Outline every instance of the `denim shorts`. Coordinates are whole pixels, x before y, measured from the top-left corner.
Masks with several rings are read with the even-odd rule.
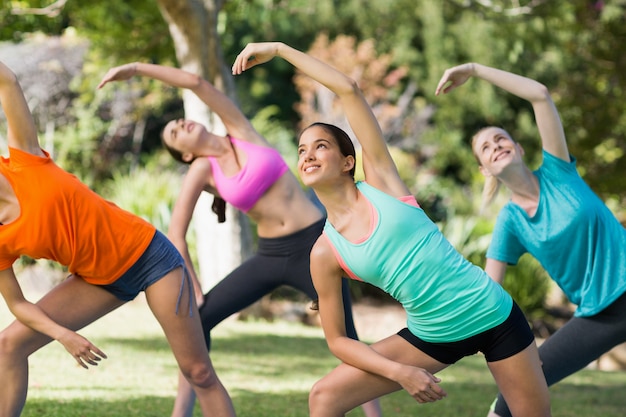
[[[186,271],[184,260],[178,251],[165,235],[157,230],[151,242],[145,251],[140,257],[122,276],[112,283],[101,286],[106,290],[122,301],[129,301],[134,299],[141,291],[145,291],[148,287],[178,267],[182,267],[184,276],[182,281],[177,303],[176,312],[178,312],[178,308],[184,290],[185,282],[189,286],[189,297],[193,299],[193,289],[189,275]],[[192,310],[190,305],[190,315]]]

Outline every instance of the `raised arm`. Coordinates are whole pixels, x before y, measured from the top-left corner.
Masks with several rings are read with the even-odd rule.
[[[232,69],[233,74],[240,74],[253,66],[261,64],[270,60],[275,56],[283,58],[303,73],[322,84],[336,94],[341,100],[346,117],[362,148],[363,156],[363,164],[366,180],[372,185],[395,196],[402,196],[410,193],[400,178],[390,154],[378,123],[356,82],[352,79],[329,65],[311,56],[279,42],[249,43],[237,57]]]
[[[32,154],[44,156],[40,147],[34,122],[23,93],[16,76],[4,63],[0,62],[0,103],[6,117],[8,126],[7,138],[9,147],[13,147]]]
[[[136,75],[149,77],[178,88],[188,89],[198,96],[209,108],[219,116],[230,134],[243,139],[247,139],[252,135],[260,137],[253,128],[250,122],[232,100],[206,80],[195,74],[173,67],[144,63],[135,62],[112,68],[107,72],[97,87],[101,88],[106,84],[113,81],[127,80]]]
[[[542,84],[532,79],[494,68],[475,63],[466,63],[446,70],[440,80],[436,89],[436,94],[445,94],[464,83],[472,76],[482,79],[506,91],[530,102],[532,106],[544,150],[553,155],[566,161],[571,161],[562,124],[556,107],[547,88]]]

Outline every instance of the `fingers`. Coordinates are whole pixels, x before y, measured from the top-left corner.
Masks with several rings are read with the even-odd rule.
[[[232,67],[232,75],[239,75],[247,69],[255,65],[256,58],[252,57],[251,59],[251,53],[248,52],[249,47],[247,46],[237,57]]]
[[[75,360],[77,361],[78,365],[88,370],[88,365],[97,366],[100,361],[107,358],[106,354],[93,345],[92,347],[84,352],[80,353],[74,355]]]
[[[423,403],[434,402],[442,399],[447,396],[447,392],[440,387],[435,383],[431,383],[423,390],[415,394],[414,397],[419,403]]]
[[[114,68],[108,71],[100,82],[97,87],[97,89],[101,89],[103,86],[109,82],[113,81],[115,78],[116,69]]]
[[[104,77],[99,84],[98,83],[97,89],[101,89],[104,85],[110,81],[105,75],[105,79]]]
[[[131,63],[109,69],[97,87],[99,89],[109,82],[116,81],[127,80],[134,76],[137,72],[137,63]]]
[[[447,69],[444,73],[437,86],[435,93],[435,95],[439,95],[441,93],[445,94],[447,93],[460,84],[454,71],[456,67],[451,69]]]
[[[442,91],[444,85],[449,82],[449,81],[445,75],[444,75],[438,84],[435,93],[435,95],[439,95]],[[447,90],[443,90],[444,94],[448,91]]]
[[[250,68],[264,63],[270,60],[277,55],[277,43],[267,42],[263,42],[259,43],[249,43],[241,52],[237,57],[232,67],[232,75],[238,75]]]

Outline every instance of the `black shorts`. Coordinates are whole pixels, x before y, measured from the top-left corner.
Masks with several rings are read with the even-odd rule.
[[[464,357],[482,352],[488,362],[494,362],[508,358],[520,352],[526,348],[534,341],[534,337],[526,319],[518,305],[514,301],[510,316],[502,323],[488,330],[460,341],[441,343],[434,343],[425,341],[414,335],[406,328],[399,331],[398,335],[405,339],[415,347],[435,359],[445,364],[452,364]]]

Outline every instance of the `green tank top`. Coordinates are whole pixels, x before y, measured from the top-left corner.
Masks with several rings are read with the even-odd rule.
[[[460,341],[497,326],[507,319],[512,309],[512,298],[479,267],[466,260],[446,239],[436,226],[418,206],[405,203],[363,182],[357,182],[357,188],[373,207],[370,233],[362,242],[354,243],[347,240],[327,221],[323,233],[329,241],[341,266],[351,278],[364,281],[382,289],[402,304],[407,314],[407,327],[415,335],[428,342],[439,343]]]

